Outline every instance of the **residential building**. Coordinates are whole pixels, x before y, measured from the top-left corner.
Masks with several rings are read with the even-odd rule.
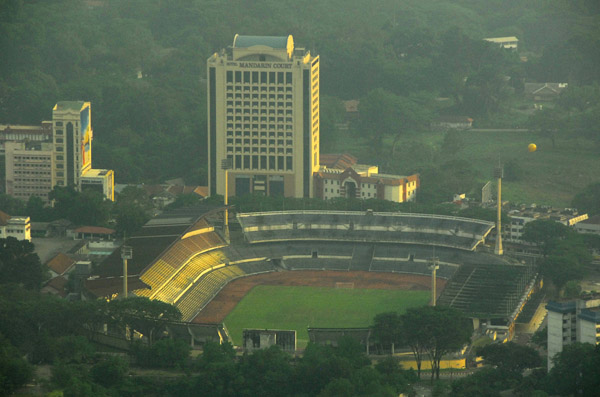
[[[229,196],[257,192],[272,196],[281,195],[288,197],[314,197],[313,173],[319,170],[319,57],[302,48],[296,47],[292,36],[275,37],[235,35],[232,46],[211,56],[207,61],[208,144],[209,166],[209,195],[225,194],[226,171],[222,167],[229,163],[227,189]]]
[[[568,87],[568,83],[524,83],[524,92],[526,97],[533,100],[538,101],[552,101],[558,98],[561,92]]]
[[[31,231],[30,218],[27,216],[11,216],[0,210],[0,238],[4,239],[9,237],[13,237],[19,240],[24,240],[31,241]]]
[[[440,130],[444,131],[451,130],[467,130],[472,128],[473,119],[469,117],[465,116],[441,116],[431,123],[431,128],[435,130]]]
[[[577,342],[584,343],[598,344],[600,340],[600,298],[596,297],[591,299],[562,302],[558,302],[550,301],[546,306],[548,313],[548,344],[547,348],[548,354],[548,371],[553,367],[552,358],[563,350],[564,346]]]

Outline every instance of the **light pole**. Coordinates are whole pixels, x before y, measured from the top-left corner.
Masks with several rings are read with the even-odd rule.
[[[128,293],[128,260],[132,258],[132,247],[124,245],[121,249],[121,256],[123,260],[123,297],[127,299]]]
[[[230,237],[228,225],[228,170],[233,167],[232,160],[231,158],[227,158],[222,160],[221,164],[221,168],[225,173],[225,179],[224,204],[225,208],[224,213],[224,231],[223,229],[225,239],[229,244],[230,240]]]
[[[502,239],[501,228],[501,208],[502,204],[501,193],[501,183],[503,176],[503,168],[500,163],[494,170],[494,175],[497,179],[497,212],[496,235],[496,241],[494,254],[499,255],[503,255]]]
[[[432,306],[436,306],[436,272],[439,268],[438,262],[439,258],[434,256],[430,259],[429,269],[432,273],[432,295],[431,299],[432,303]]]

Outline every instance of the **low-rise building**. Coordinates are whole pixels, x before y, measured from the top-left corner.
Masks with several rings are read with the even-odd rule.
[[[465,116],[441,116],[434,120],[431,124],[431,128],[435,130],[447,131],[448,130],[467,130],[472,128],[473,119],[469,117]]]
[[[484,40],[493,43],[498,44],[501,48],[508,49],[515,51],[519,50],[518,49],[518,38],[514,36],[510,36],[506,37],[484,38]]]
[[[522,238],[524,227],[527,223],[536,220],[550,219],[567,226],[573,226],[589,218],[587,214],[579,214],[575,209],[561,209],[545,207],[538,207],[534,205],[529,206],[522,206],[522,208],[510,210],[508,214],[510,218],[510,225],[503,230],[503,239],[508,242],[519,243],[523,242]]]
[[[419,176],[416,174],[408,176],[393,175],[380,173],[377,166],[357,164],[353,155],[321,155],[321,166],[318,172],[314,174],[315,197],[327,200],[339,197],[365,199],[373,198],[397,202],[415,201],[419,185]]]
[[[561,92],[568,87],[568,83],[524,83],[524,92],[526,97],[530,99],[537,101],[552,101],[558,98]]]
[[[31,241],[31,231],[30,218],[27,216],[11,216],[0,210],[0,238],[4,239],[9,237],[13,237],[19,240],[24,240]]]
[[[582,233],[593,234],[600,235],[600,215],[596,215],[581,221],[574,225],[574,228],[577,232]]]

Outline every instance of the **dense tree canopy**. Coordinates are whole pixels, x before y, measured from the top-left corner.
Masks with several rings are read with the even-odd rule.
[[[471,0],[403,2],[386,0],[367,6],[361,1],[298,2],[261,0],[257,2],[213,3],[209,6],[199,1],[120,1],[84,2],[65,0],[50,2],[27,2],[19,0],[0,1],[0,124],[35,124],[50,118],[53,104],[60,100],[90,100],[93,104],[95,140],[94,145],[95,167],[115,169],[118,182],[158,181],[181,175],[190,183],[206,184],[206,117],[205,60],[212,53],[228,46],[236,33],[262,35],[293,34],[297,44],[321,55],[321,93],[335,99],[368,99],[370,91],[385,90],[403,101],[400,106],[411,111],[398,114],[405,119],[398,127],[416,125],[409,116],[436,113],[435,105],[412,104],[416,93],[452,98],[453,112],[486,117],[502,108],[507,89],[517,87],[524,77],[531,80],[567,82],[585,86],[600,80],[596,66],[598,50],[598,10],[590,1],[514,2],[509,7],[501,0],[481,2]],[[520,49],[528,54],[529,62],[523,65],[514,54],[480,40],[485,37],[518,35]],[[334,131],[336,117],[323,114],[323,142]],[[323,112],[337,111],[324,100]],[[591,123],[600,112],[585,112]],[[385,128],[384,134],[395,135],[399,130]],[[178,161],[171,161],[176,152]]]
[[[2,274],[2,279],[1,283],[12,283],[21,284],[30,289],[39,289],[46,275],[43,267],[32,243],[26,240],[18,240],[12,236],[5,239],[0,239],[0,274]]]

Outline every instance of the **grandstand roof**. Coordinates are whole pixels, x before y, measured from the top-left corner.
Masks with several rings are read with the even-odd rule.
[[[116,293],[120,293],[123,289],[123,277],[110,277],[108,278],[98,278],[85,280],[84,285],[88,292],[97,297],[109,297]],[[129,292],[146,288],[149,287],[136,276],[128,276],[128,290]]]
[[[164,213],[150,220],[137,232],[125,241],[124,245],[131,246],[133,250],[133,257],[128,262],[128,270],[130,275],[138,275],[172,244],[177,240],[187,231],[192,228],[201,217],[219,208],[219,205],[203,205],[197,207],[176,209]],[[122,264],[121,251],[119,248],[106,258],[94,272],[101,277],[117,276],[122,274]]]

